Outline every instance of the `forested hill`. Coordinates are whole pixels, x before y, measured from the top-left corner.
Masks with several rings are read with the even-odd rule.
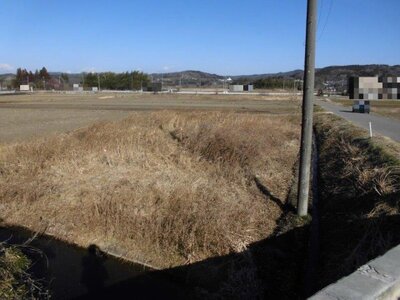
[[[343,90],[347,89],[348,78],[352,76],[395,76],[400,77],[400,65],[393,65],[395,66],[373,64],[375,65],[357,65],[335,66],[330,66],[316,69],[316,88],[323,88],[327,86],[333,87],[339,90]],[[256,88],[265,87],[279,87],[293,85],[293,80],[304,78],[302,69],[293,71],[280,73],[251,75],[233,76],[232,77],[236,83],[251,83],[255,84]]]
[[[187,70],[189,71],[162,73],[157,73],[149,74],[150,80],[159,81],[162,79],[165,84],[178,85],[192,85],[205,86],[218,84],[225,79],[231,78],[233,83],[252,83],[275,80],[279,81],[286,80],[290,82],[296,79],[302,79],[303,75],[303,70],[295,70],[287,72],[271,73],[248,75],[237,75],[233,76],[225,75],[225,76],[193,70]],[[396,65],[392,66],[380,64],[373,64],[369,65],[358,65],[330,66],[316,69],[316,84],[317,88],[321,86],[325,83],[336,86],[347,86],[348,77],[353,76],[395,76],[400,77],[400,65]],[[78,83],[82,81],[82,74],[68,74],[70,83]],[[0,74],[0,81],[12,79],[13,74]],[[53,77],[57,77],[62,73],[53,72],[48,73]]]
[[[396,65],[392,66],[379,64],[373,64],[371,65],[356,65],[334,66],[330,66],[322,68],[317,68],[316,73],[317,81],[334,81],[342,79],[346,79],[351,76],[400,76],[400,65]],[[233,79],[245,79],[250,81],[264,78],[273,77],[277,77],[292,78],[301,79],[303,76],[303,70],[294,70],[294,71],[275,73],[262,74],[252,75],[248,75],[232,76]]]

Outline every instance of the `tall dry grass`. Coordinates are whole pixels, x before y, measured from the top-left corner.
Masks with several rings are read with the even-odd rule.
[[[385,146],[384,140],[376,138],[370,139],[366,131],[354,126],[342,119],[324,114],[316,117],[316,129],[318,136],[320,153],[319,157],[320,169],[320,196],[319,204],[321,219],[320,245],[321,251],[319,281],[317,285],[321,288],[351,273],[364,264],[400,243],[400,185],[400,147],[393,142]]]
[[[6,223],[25,226],[33,230],[42,230],[59,238],[85,246],[96,244],[104,249],[160,267],[185,264],[211,257],[244,250],[250,243],[265,238],[272,233],[282,212],[278,204],[268,200],[257,188],[254,182],[254,176],[258,176],[263,184],[275,195],[284,201],[292,175],[291,171],[297,155],[298,141],[297,119],[290,117],[240,114],[159,112],[148,114],[134,114],[123,121],[101,123],[67,134],[41,139],[33,142],[4,145],[0,148],[0,216]]]

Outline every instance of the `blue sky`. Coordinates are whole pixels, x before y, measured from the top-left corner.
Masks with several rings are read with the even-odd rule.
[[[45,66],[51,71],[79,72],[84,71],[116,71],[139,70],[146,72],[166,72],[192,69],[228,75],[267,73],[303,68],[305,32],[306,0],[250,0],[244,1],[230,0],[149,0],[145,1],[127,0],[83,0],[79,1],[31,0],[0,0],[1,45],[0,50],[0,74],[22,67],[33,70]],[[400,64],[400,0],[319,0],[317,54],[317,67],[332,65],[380,63],[387,64]]]

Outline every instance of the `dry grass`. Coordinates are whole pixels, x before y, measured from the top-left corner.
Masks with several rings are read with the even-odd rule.
[[[0,99],[0,103],[21,102],[25,103],[39,100],[45,103],[56,103],[63,100],[82,102],[89,101],[94,99],[101,102],[110,103],[117,101],[124,103],[139,101],[144,101],[148,102],[157,101],[172,101],[176,102],[185,101],[193,101],[200,102],[217,101],[221,100],[226,102],[261,101],[268,101],[268,102],[301,100],[302,96],[289,93],[282,95],[276,94],[272,95],[264,94],[229,94],[220,93],[202,94],[188,94],[166,93],[160,93],[156,94],[150,93],[121,93],[115,92],[87,93],[83,93],[46,92],[46,93],[38,92],[37,93],[20,95],[3,95]],[[275,92],[273,91],[261,91],[264,92]],[[198,92],[202,92],[200,88]]]
[[[342,119],[329,115],[318,115],[316,119],[316,127],[319,139],[320,155],[320,187],[321,243],[320,288],[354,271],[360,266],[372,259],[383,254],[392,247],[400,243],[400,237],[398,233],[400,229],[400,148],[398,144],[380,139],[369,139],[367,132],[354,126]]]
[[[41,139],[33,142],[5,145],[0,148],[0,216],[6,223],[22,225],[34,230],[42,230],[59,238],[85,246],[96,244],[106,250],[117,252],[129,258],[147,262],[159,267],[184,264],[215,256],[244,250],[250,243],[264,238],[272,233],[282,212],[280,206],[266,199],[255,186],[253,178],[258,175],[263,184],[275,195],[284,201],[292,176],[291,170],[296,160],[298,148],[297,117],[269,117],[261,115],[210,113],[187,113],[159,112],[148,114],[135,114],[120,122],[101,123],[64,135]]]

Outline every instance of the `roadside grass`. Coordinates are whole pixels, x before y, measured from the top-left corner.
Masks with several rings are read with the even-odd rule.
[[[298,128],[299,116],[274,116],[226,113],[183,113],[163,111],[149,114],[134,114],[123,121],[98,123],[92,126],[66,134],[45,138],[30,142],[0,146],[0,217],[8,224],[23,226],[35,231],[41,231],[66,241],[86,247],[91,244],[96,244],[106,251],[120,254],[126,258],[147,263],[159,268],[163,268],[191,263],[211,257],[244,251],[250,243],[264,239],[274,232],[277,220],[281,217],[285,200],[293,177],[292,170],[297,158],[299,135]],[[260,192],[254,180],[256,176],[274,198],[273,202]]]
[[[388,117],[396,119],[400,119],[400,100],[377,100],[375,101],[371,101],[371,111],[378,114]],[[344,106],[352,106],[353,100],[331,100]]]
[[[341,118],[328,114],[316,114],[315,119],[315,128],[317,133],[319,150],[320,196],[319,206],[321,223],[320,244],[320,262],[318,287],[321,288],[356,270],[360,266],[390,249],[400,243],[400,145],[388,139],[382,138],[376,138],[370,139],[366,131],[352,125]]]

